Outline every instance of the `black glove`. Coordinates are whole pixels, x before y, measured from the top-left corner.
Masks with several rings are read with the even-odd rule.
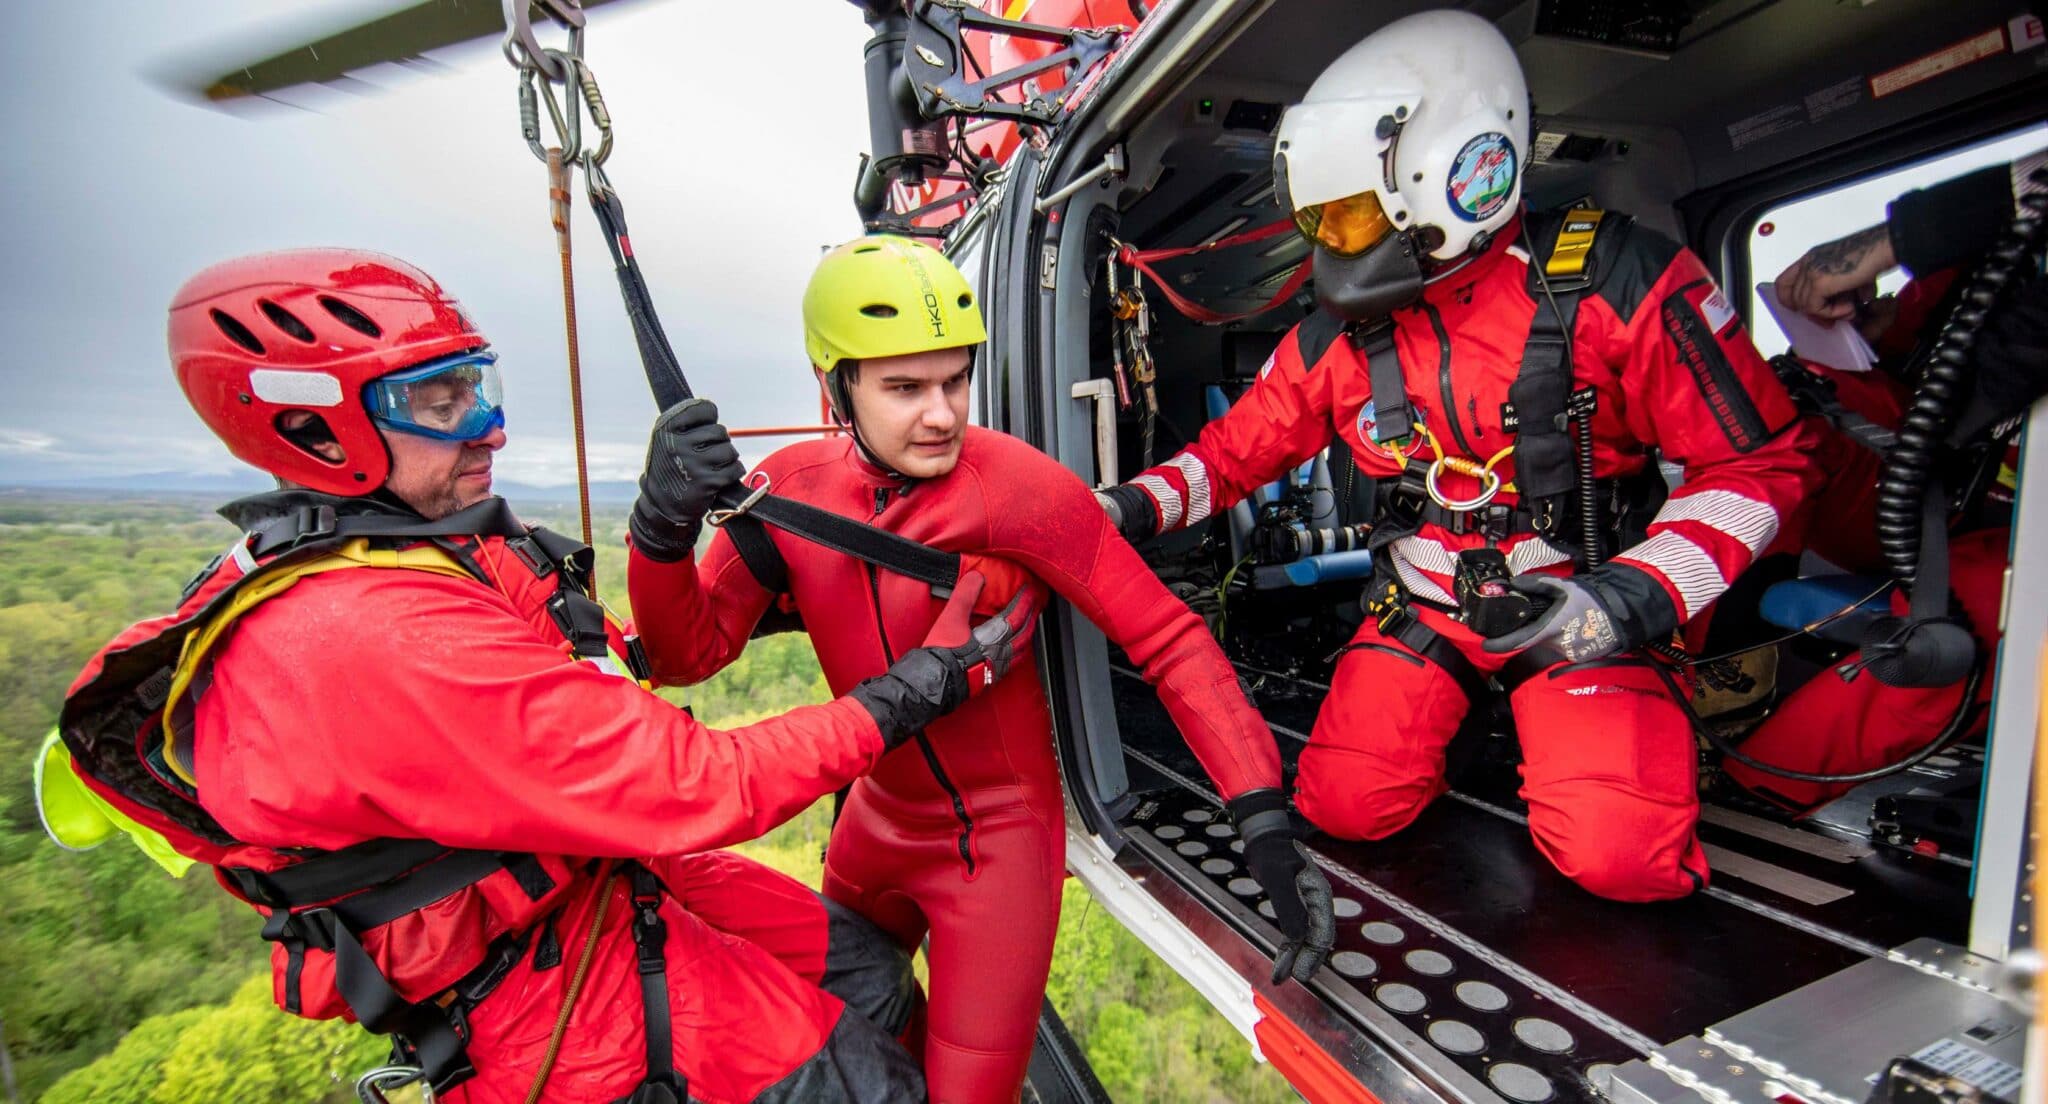
[[[1654,593],[1657,603],[1628,601],[1620,577],[1609,574],[1613,565],[1568,578],[1531,574],[1518,575],[1508,583],[1514,590],[1548,606],[1520,628],[1484,642],[1486,653],[1521,655],[1525,666],[1539,671],[1559,663],[1581,663],[1629,650],[1669,635],[1676,627],[1676,618],[1660,587],[1643,577],[1645,595]]]
[[[1125,483],[1096,493],[1096,497],[1107,513],[1113,525],[1128,542],[1136,544],[1158,534],[1160,521],[1156,502],[1150,493],[1133,484]]]
[[[692,554],[705,515],[722,492],[740,485],[746,472],[712,401],[693,397],[664,411],[654,425],[638,497],[628,524],[636,550],[656,562],[676,562]]]
[[[1305,983],[1324,962],[1334,945],[1335,923],[1331,890],[1326,879],[1299,844],[1284,792],[1270,788],[1246,792],[1227,804],[1244,845],[1243,861],[1273,906],[1275,921],[1285,939],[1274,959],[1273,984],[1278,984],[1290,976]]]
[[[924,645],[907,653],[882,675],[861,682],[847,696],[861,703],[874,718],[888,748],[893,749],[1000,678],[1018,655],[1026,653],[1047,593],[1041,583],[1024,587],[1004,609],[967,632],[963,643],[948,643],[956,628],[964,627],[986,580],[979,573],[963,575]]]

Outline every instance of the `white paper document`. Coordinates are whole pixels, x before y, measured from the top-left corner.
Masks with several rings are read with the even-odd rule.
[[[1757,295],[1787,338],[1793,352],[1803,358],[1841,371],[1869,371],[1875,364],[1877,356],[1849,319],[1824,323],[1782,305],[1777,298],[1773,282],[1756,284]]]

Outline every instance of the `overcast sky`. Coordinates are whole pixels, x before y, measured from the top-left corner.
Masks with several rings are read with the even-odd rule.
[[[191,412],[175,385],[164,354],[164,310],[175,288],[204,265],[247,252],[307,245],[360,245],[418,263],[461,299],[503,358],[511,442],[497,461],[502,478],[547,485],[573,481],[558,265],[546,204],[546,172],[519,137],[515,76],[492,41],[437,53],[445,73],[392,68],[362,74],[381,94],[351,95],[313,87],[288,95],[297,106],[230,115],[168,96],[146,76],[168,60],[241,49],[252,59],[407,5],[407,0],[175,0],[73,0],[11,6],[0,53],[10,112],[0,183],[12,213],[0,227],[6,265],[0,329],[8,338],[0,370],[0,482],[163,470],[225,472],[238,466]],[[818,411],[800,334],[800,292],[820,249],[859,233],[849,194],[866,129],[860,53],[868,31],[853,6],[828,0],[792,0],[769,28],[760,5],[638,0],[593,11],[585,50],[616,120],[617,148],[607,168],[628,206],[633,240],[669,333],[698,392],[717,399],[729,425],[815,423]],[[574,241],[587,421],[595,477],[635,477],[653,412],[606,252],[579,190]]]

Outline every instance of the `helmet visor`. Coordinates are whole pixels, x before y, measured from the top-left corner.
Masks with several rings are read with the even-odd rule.
[[[364,405],[378,425],[397,431],[447,441],[475,441],[504,426],[501,384],[494,353],[476,352],[441,358],[373,380],[365,386]]]
[[[1393,226],[1374,191],[1365,191],[1337,200],[1309,205],[1294,211],[1294,220],[1302,235],[1338,257],[1348,258],[1359,256],[1383,239]]]

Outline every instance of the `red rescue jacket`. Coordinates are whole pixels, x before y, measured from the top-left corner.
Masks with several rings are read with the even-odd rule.
[[[713,731],[621,675],[576,655],[551,609],[562,570],[516,538],[492,536],[440,540],[481,579],[371,566],[308,576],[239,616],[211,652],[186,706],[162,717],[162,654],[219,607],[218,598],[273,559],[248,555],[248,537],[206,570],[174,614],[132,626],[94,656],[72,687],[61,727],[85,784],[189,857],[216,866],[223,888],[257,905],[263,884],[326,852],[431,843],[498,858],[478,880],[355,935],[378,971],[407,1003],[443,998],[513,937],[544,937],[564,944],[546,970],[526,942],[468,1017],[468,1056],[478,1073],[445,1099],[479,1102],[523,1099],[562,1003],[568,976],[597,905],[602,859],[644,859],[659,874],[661,860],[754,838],[872,766],[884,743],[860,704],[838,700],[730,731]],[[549,1099],[609,1101],[629,1093],[646,1070],[641,990],[631,930],[634,909],[617,888],[551,1085]],[[758,1046],[735,1040],[718,1069],[691,1082],[694,1097],[746,1100],[792,1068],[785,1054],[815,1052],[833,1026],[795,1014],[758,1026]],[[271,953],[279,1006],[309,1018],[356,1017],[337,982],[333,949],[279,944]],[[670,896],[668,991],[679,1018],[724,999],[701,991],[717,972],[677,955],[677,902]],[[609,644],[624,655],[626,641],[612,625]]]
[[[1652,451],[1683,470],[1683,481],[1648,526],[1648,537],[1609,562],[1638,570],[1642,601],[1669,604],[1673,627],[1700,611],[1771,541],[1787,511],[1814,487],[1818,475],[1802,454],[1809,433],[1724,295],[1695,256],[1652,230],[1610,217],[1591,255],[1590,285],[1580,295],[1570,337],[1573,390],[1593,394],[1594,474],[1602,480],[1642,473]],[[1372,439],[1377,417],[1367,355],[1336,319],[1319,312],[1292,328],[1246,394],[1182,453],[1134,479],[1154,497],[1164,530],[1198,524],[1341,438],[1368,480],[1397,477],[1404,466],[1394,451]],[[1467,266],[1427,286],[1421,302],[1393,313],[1393,340],[1407,400],[1434,444],[1417,447],[1416,458],[1428,462],[1438,451],[1483,463],[1516,442],[1508,404],[1539,309],[1518,220]],[[1486,544],[1487,535],[1427,522],[1386,549],[1394,571],[1414,597],[1450,606],[1457,551]],[[1569,572],[1572,552],[1524,528],[1500,541],[1512,571]],[[1480,481],[1451,471],[1441,481],[1447,499],[1467,499],[1480,490]],[[1510,453],[1495,470],[1511,484],[1516,457]],[[1495,502],[1513,504],[1516,495],[1505,491]]]

